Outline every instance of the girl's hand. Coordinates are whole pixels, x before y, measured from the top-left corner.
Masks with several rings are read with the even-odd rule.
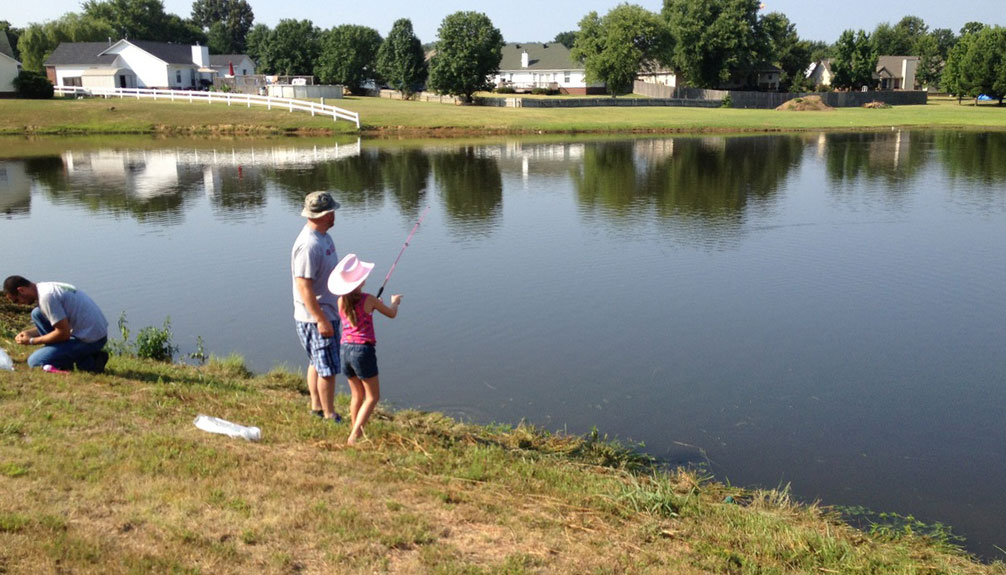
[[[402,294],[395,294],[391,296],[391,304],[396,306],[399,305],[402,298]]]

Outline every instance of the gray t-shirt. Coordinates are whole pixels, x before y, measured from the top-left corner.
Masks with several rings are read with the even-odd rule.
[[[331,293],[327,286],[329,277],[339,261],[332,238],[327,233],[322,234],[306,225],[298,236],[293,247],[291,257],[292,278],[306,278],[312,280],[313,289],[317,299],[328,319],[334,321],[338,319],[338,296]],[[294,279],[293,285],[294,319],[300,322],[315,322],[302,300]]]
[[[36,284],[38,295],[38,306],[47,320],[53,325],[65,319],[69,322],[72,337],[84,342],[93,342],[107,337],[107,329],[108,323],[100,309],[90,297],[70,284],[55,282],[40,282]]]

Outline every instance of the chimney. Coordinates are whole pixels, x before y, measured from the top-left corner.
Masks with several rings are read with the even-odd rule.
[[[200,67],[207,67],[209,64],[209,55],[207,46],[200,46],[198,42],[193,46],[191,47],[193,63]]]
[[[521,64],[522,68],[528,68],[529,64],[529,57],[528,53],[525,49],[522,53],[521,60]]]

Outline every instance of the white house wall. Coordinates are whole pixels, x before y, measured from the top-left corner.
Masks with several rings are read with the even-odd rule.
[[[63,86],[67,85],[65,79],[68,78],[81,77],[84,71],[88,70],[88,66],[58,66],[56,69],[56,85]]]
[[[13,83],[19,74],[20,68],[18,62],[10,58],[3,54],[0,54],[0,92],[12,92],[16,91]]]
[[[164,61],[131,44],[123,43],[117,51],[125,66],[133,70],[137,80],[137,88],[151,88],[180,87],[174,80],[174,74],[168,75],[169,68]]]
[[[569,81],[566,81],[567,70],[515,70],[513,71],[503,71],[495,77],[495,84],[505,83],[512,84],[516,87],[540,87],[545,88],[554,82],[561,88],[586,88],[585,71],[569,71]]]

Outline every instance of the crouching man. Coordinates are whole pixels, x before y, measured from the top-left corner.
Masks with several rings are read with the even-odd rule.
[[[57,369],[70,370],[75,366],[79,370],[99,373],[103,371],[109,355],[103,349],[107,340],[107,321],[100,309],[90,297],[70,284],[55,282],[45,282],[33,283],[23,277],[14,275],[6,278],[3,287],[6,297],[12,302],[24,305],[38,305],[31,312],[32,321],[35,327],[21,332],[15,337],[15,342],[22,345],[42,345],[28,357],[28,367],[40,367],[50,365]]]

